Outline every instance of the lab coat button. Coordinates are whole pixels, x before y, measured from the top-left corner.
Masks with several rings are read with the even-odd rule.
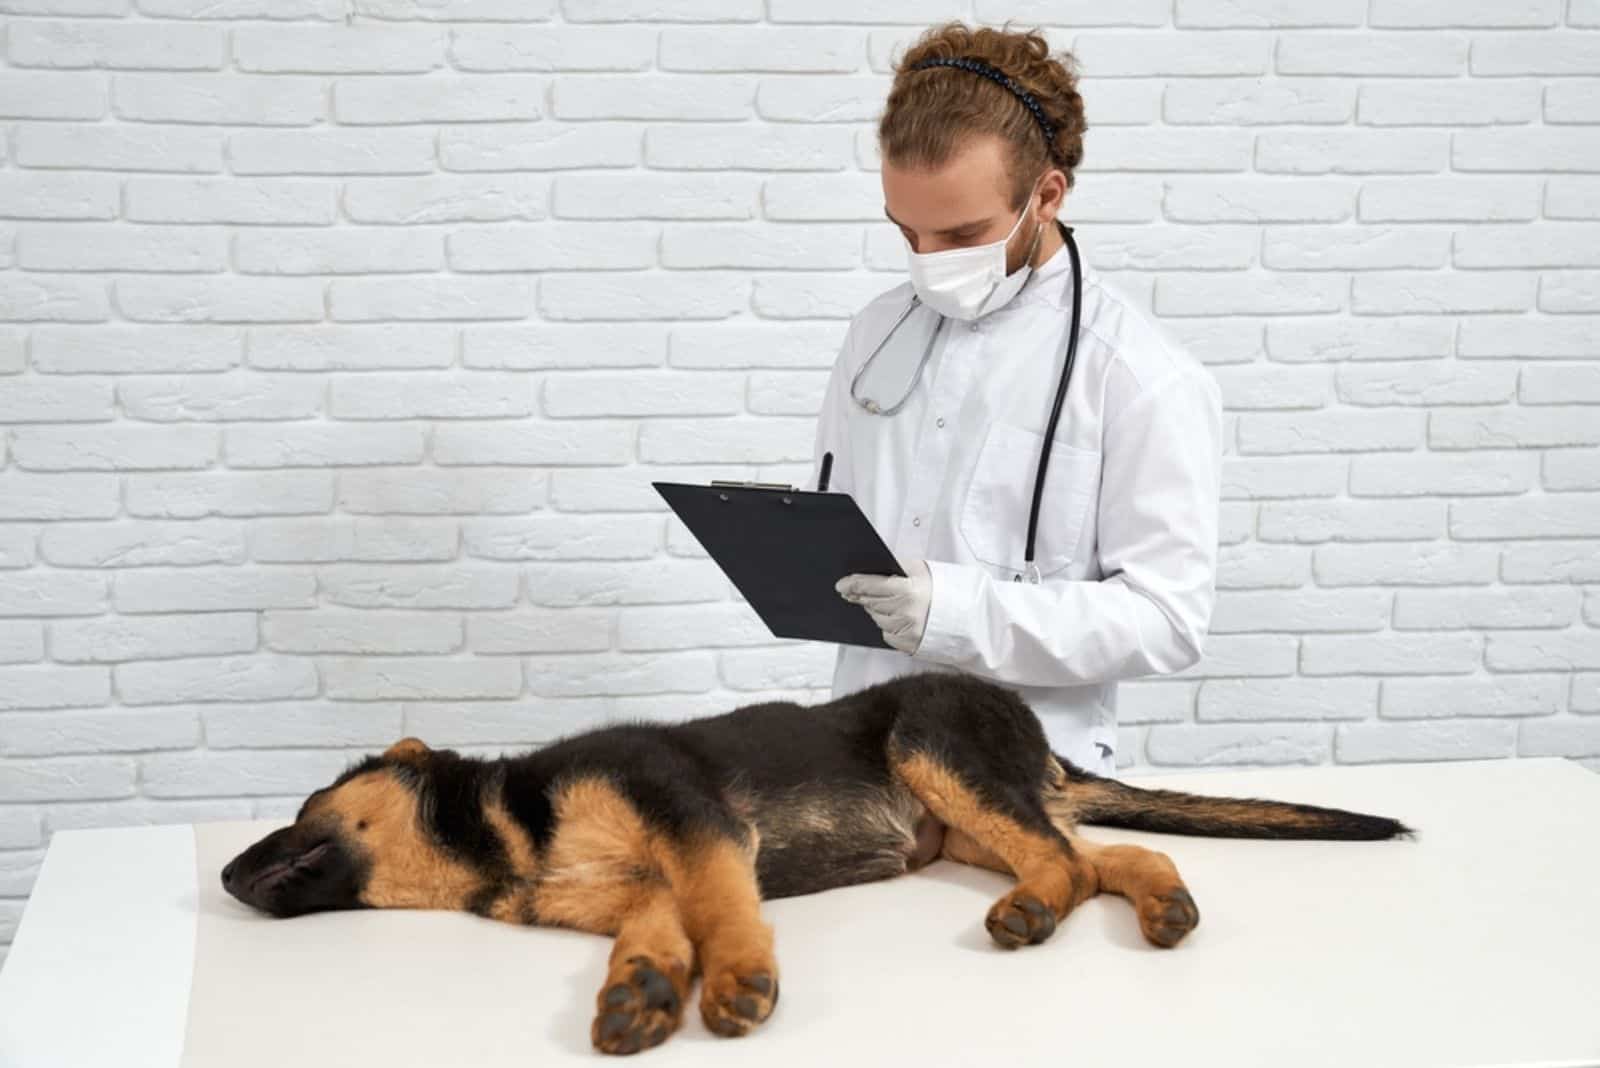
[[[942,428],[945,426],[945,419],[941,417],[936,420],[937,427]]]
[[[913,517],[913,526],[920,527],[920,517]]]

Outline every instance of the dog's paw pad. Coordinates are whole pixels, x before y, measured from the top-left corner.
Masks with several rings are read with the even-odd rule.
[[[1184,887],[1180,886],[1161,894],[1153,895],[1139,902],[1138,912],[1141,928],[1147,939],[1155,945],[1165,948],[1174,946],[1199,924],[1199,912],[1192,897]]]
[[[672,980],[647,958],[635,957],[627,962],[631,970],[604,988],[598,996],[597,1014],[593,1023],[591,1035],[593,1045],[604,1053],[629,1054],[658,1045],[666,1039],[677,1025],[681,1015],[682,999]]]
[[[1052,935],[1056,926],[1056,918],[1053,910],[1031,894],[1018,889],[1005,896],[991,908],[986,919],[986,926],[993,940],[1003,948],[1017,948],[1023,945],[1040,943]]]
[[[778,1000],[779,986],[776,976],[769,971],[759,970],[744,973],[730,969],[707,976],[702,993],[701,1005],[702,1015],[708,1029],[719,1035],[734,1037],[743,1035],[768,1018]]]

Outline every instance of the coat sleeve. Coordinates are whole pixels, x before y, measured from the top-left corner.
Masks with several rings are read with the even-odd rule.
[[[1204,367],[1196,364],[1169,374],[1133,400],[1104,431],[1098,532],[1101,580],[1045,580],[1037,584],[996,579],[983,567],[929,561],[933,589],[928,624],[916,656],[1016,685],[1067,686],[1179,671],[1199,661],[1214,601],[1221,475],[1222,425],[1220,390]]]

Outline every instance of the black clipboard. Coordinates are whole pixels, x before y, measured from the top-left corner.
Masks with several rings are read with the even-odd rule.
[[[904,576],[903,569],[849,494],[723,483],[707,485],[651,482],[655,488],[738,589],[775,636],[887,648],[881,632],[861,606],[844,601],[833,587],[840,578],[852,573]]]

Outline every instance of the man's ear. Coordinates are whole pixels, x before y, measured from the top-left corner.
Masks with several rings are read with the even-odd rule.
[[[431,752],[428,746],[418,738],[412,737],[406,737],[390,746],[383,754],[384,759],[407,763],[418,763],[427,757]]]
[[[1039,217],[1046,225],[1053,224],[1063,208],[1068,189],[1065,174],[1058,169],[1052,169],[1043,176],[1039,184],[1039,190],[1041,194]]]

